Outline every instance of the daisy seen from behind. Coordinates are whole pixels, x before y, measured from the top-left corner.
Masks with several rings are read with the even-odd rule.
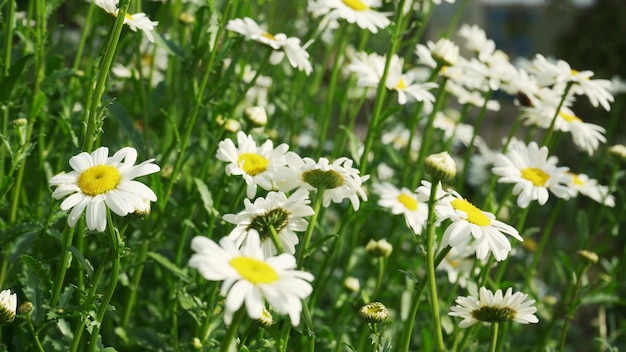
[[[567,174],[568,167],[557,167],[558,158],[548,155],[548,147],[540,147],[534,141],[527,145],[518,140],[512,140],[506,153],[497,155],[492,169],[493,173],[499,176],[498,182],[514,184],[512,192],[518,196],[517,203],[519,207],[526,208],[532,200],[537,200],[540,205],[544,205],[549,197],[549,192],[562,199],[568,199],[577,193],[568,186],[571,181],[571,175]]]
[[[208,238],[199,236],[194,238],[191,243],[191,247],[196,253],[189,259],[189,266],[196,268],[205,279],[213,281],[223,281],[219,294],[226,296],[224,310],[224,320],[227,325],[231,324],[234,313],[240,309],[244,303],[249,317],[253,319],[261,318],[266,301],[277,313],[289,315],[292,325],[298,326],[302,307],[301,300],[309,296],[312,291],[312,287],[310,283],[314,278],[312,274],[302,271],[296,270],[296,261],[293,255],[285,253],[265,259],[257,232],[251,232],[243,246],[239,249],[234,239],[227,237],[222,238],[218,244]]]
[[[258,146],[251,135],[247,135],[244,131],[239,131],[236,136],[237,138],[237,147],[231,138],[220,141],[216,155],[217,159],[228,162],[225,169],[226,175],[241,175],[244,179],[247,185],[247,189],[246,193],[248,198],[253,198],[256,194],[258,186],[268,191],[278,189],[282,189],[285,185],[283,178],[291,172],[287,169],[285,156],[289,148],[287,144],[281,144],[274,148],[272,140],[266,140],[262,145]]]
[[[343,19],[352,24],[356,23],[361,29],[365,29],[373,33],[377,33],[379,29],[383,29],[390,25],[390,20],[387,18],[390,13],[382,13],[372,9],[382,6],[381,0],[313,0],[308,3],[307,10],[312,13],[314,17],[325,15],[331,20]]]
[[[459,323],[459,327],[466,328],[480,321],[486,324],[497,323],[509,321],[513,321],[522,324],[537,323],[538,319],[535,315],[537,309],[534,305],[535,301],[532,299],[528,299],[528,295],[521,292],[512,293],[512,288],[508,288],[504,294],[499,288],[495,293],[482,286],[479,291],[479,299],[472,296],[459,296],[456,300],[457,305],[450,308],[448,315],[463,318],[463,320]]]
[[[236,241],[237,245],[241,246],[247,239],[251,232],[256,232],[260,239],[260,243],[265,257],[275,256],[278,252],[272,240],[271,226],[276,232],[279,240],[285,252],[289,254],[295,254],[295,247],[299,240],[295,232],[300,232],[306,230],[308,223],[303,217],[314,215],[314,210],[308,205],[310,202],[307,190],[301,189],[288,196],[281,192],[269,192],[265,198],[261,197],[255,199],[253,204],[249,199],[244,199],[245,209],[237,214],[225,214],[222,219],[238,226],[230,232],[229,237]]]
[[[340,203],[346,198],[350,200],[354,210],[358,210],[360,205],[360,199],[367,201],[367,196],[363,188],[362,184],[369,179],[369,175],[359,176],[359,170],[352,167],[353,161],[345,157],[340,157],[331,163],[328,159],[323,157],[317,162],[308,157],[302,158],[298,155],[294,153],[287,153],[288,166],[294,171],[294,176],[293,181],[298,183],[298,187],[303,188],[309,191],[315,190],[323,193],[323,206],[328,207],[331,202],[336,203]]]
[[[374,192],[378,194],[380,198],[377,205],[390,209],[391,213],[397,215],[402,214],[408,227],[417,235],[421,234],[427,220],[428,214],[428,207],[426,203],[421,203],[418,199],[417,195],[404,187],[400,189],[388,182],[378,183],[373,185]]]
[[[68,196],[61,204],[62,211],[71,209],[67,222],[70,227],[74,227],[85,210],[87,227],[91,230],[102,232],[106,229],[107,219],[107,208],[121,217],[133,212],[146,213],[150,211],[150,203],[158,200],[155,194],[149,187],[133,179],[158,172],[161,168],[153,163],[154,159],[149,159],[135,166],[137,155],[136,149],[129,147],[122,148],[112,156],[108,156],[109,151],[107,147],[101,147],[90,153],[83,152],[69,159],[69,163],[73,170],[69,172],[64,172],[52,177],[49,181],[50,185],[56,188],[51,196],[57,200]]]
[[[147,39],[152,43],[155,41],[152,32],[159,22],[157,21],[151,21],[146,14],[141,12],[142,13],[131,14],[125,13],[124,24],[128,25],[131,30],[135,32],[139,29],[139,30],[143,31]],[[120,0],[94,0],[95,4],[103,9],[108,13],[116,17],[119,11],[118,4]]]
[[[301,46],[300,39],[292,37],[287,37],[285,33],[271,34],[249,17],[241,19],[233,19],[228,22],[226,29],[243,35],[246,40],[252,40],[269,46],[275,50],[270,57],[270,62],[275,65],[281,62],[286,55],[291,66],[299,70],[304,71],[308,76],[312,71],[312,66],[309,60],[309,54],[305,49],[308,45]]]

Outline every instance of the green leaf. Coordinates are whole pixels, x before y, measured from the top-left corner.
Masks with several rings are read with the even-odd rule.
[[[207,212],[209,216],[217,217],[220,214],[214,206],[214,202],[211,193],[208,188],[206,184],[202,180],[198,178],[194,178],[194,183],[195,183],[203,203],[204,208]]]
[[[169,259],[158,253],[152,252],[148,252],[148,256],[177,276],[179,278],[185,282],[190,282],[191,280],[187,273],[185,269],[179,268],[176,264],[172,263]]]
[[[12,241],[16,238],[29,235],[38,233],[41,230],[42,226],[39,222],[30,222],[28,223],[23,223],[12,227],[0,233],[0,246]]]
[[[33,53],[20,58],[13,64],[9,70],[9,74],[5,78],[0,81],[0,103],[7,102],[10,98],[12,92],[16,86],[19,78],[24,71],[26,67],[34,57]]]
[[[87,271],[87,275],[89,276],[93,276],[94,270],[93,266],[91,264],[83,255],[79,250],[72,246],[68,249],[72,254],[72,256],[76,258],[84,269]]]

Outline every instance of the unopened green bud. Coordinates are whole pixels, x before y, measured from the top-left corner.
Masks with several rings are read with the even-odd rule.
[[[365,251],[370,255],[376,257],[387,257],[391,254],[393,250],[393,246],[388,242],[384,239],[377,241],[371,239],[365,247]]]
[[[456,173],[456,166],[454,161],[448,152],[441,152],[441,153],[429,155],[425,160],[425,169],[427,173],[431,175],[434,179],[443,181],[451,179],[455,177]]]
[[[362,319],[369,323],[379,323],[384,321],[388,319],[388,309],[382,303],[378,302],[373,302],[364,306],[360,309],[359,313]]]

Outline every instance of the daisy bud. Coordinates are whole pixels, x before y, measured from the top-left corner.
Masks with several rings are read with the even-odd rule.
[[[21,315],[25,315],[30,313],[31,312],[33,308],[33,304],[30,302],[26,302],[22,304],[17,308],[17,313]]]
[[[578,255],[584,260],[590,264],[596,264],[599,260],[599,259],[598,255],[594,252],[589,251],[585,250],[581,250],[577,251]]]
[[[195,17],[191,14],[183,12],[179,15],[178,20],[181,22],[185,24],[193,24],[195,21]]]
[[[17,297],[16,293],[11,294],[11,291],[8,289],[0,292],[0,324],[11,323],[15,319],[16,313],[17,301]]]
[[[362,319],[369,323],[379,323],[384,321],[388,319],[388,310],[382,303],[378,302],[373,302],[364,306],[360,309],[359,313]]]
[[[244,117],[251,123],[256,127],[261,127],[267,125],[267,115],[265,109],[261,106],[256,106],[252,107],[248,107],[244,109]]]
[[[14,120],[13,119],[12,124],[17,127],[28,125],[26,124],[28,123],[27,119],[23,118],[19,118]]]
[[[344,287],[350,291],[354,292],[358,292],[360,288],[360,282],[358,278],[352,277],[347,277],[344,281],[343,283]]]
[[[371,239],[365,247],[365,251],[370,255],[374,257],[388,257],[392,252],[393,248],[391,244],[384,239],[377,241]]]
[[[626,160],[626,146],[625,146],[621,144],[617,144],[608,148],[608,152],[610,156],[614,158],[616,160],[621,162],[625,162]]]
[[[203,346],[202,343],[199,338],[195,337],[194,336],[192,343],[194,350],[202,350]]]
[[[265,308],[264,307],[260,318],[257,319],[257,322],[262,326],[267,328],[272,326],[274,323],[273,318],[270,312]]]
[[[448,180],[454,178],[456,174],[456,166],[454,161],[448,152],[442,152],[437,154],[433,154],[426,157],[425,162],[425,166],[426,172],[436,179],[439,180]]]

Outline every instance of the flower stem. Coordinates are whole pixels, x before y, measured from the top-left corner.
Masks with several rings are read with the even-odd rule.
[[[133,272],[129,296],[126,303],[121,323],[122,328],[126,328],[129,322],[131,314],[135,305],[139,288],[140,281],[142,276],[144,265],[147,259],[147,255],[150,244],[150,239],[145,239],[142,243],[137,257],[137,261],[138,265]]]
[[[72,243],[74,231],[74,227],[66,226],[64,233],[63,232],[62,251],[60,265],[56,280],[55,280],[52,292],[52,296],[50,300],[50,307],[55,307],[57,303],[63,284],[68,264],[69,258],[69,248]]]
[[[490,352],[494,352],[496,351],[498,335],[499,325],[498,321],[491,324],[491,331]]]
[[[445,351],[445,347],[443,339],[438,301],[437,290],[435,276],[435,257],[434,253],[435,249],[435,214],[434,210],[435,206],[438,183],[439,180],[433,179],[429,200],[428,207],[427,238],[427,258],[428,272],[427,272],[429,287],[429,293],[431,301],[432,316],[437,340],[437,347],[438,351]]]
[[[280,240],[276,231],[276,230],[273,225],[270,225],[270,227],[271,239],[275,246],[277,250],[278,254],[281,254],[285,252],[285,251]]]
[[[103,60],[99,70],[93,93],[90,97],[85,114],[86,121],[86,125],[83,143],[83,151],[88,152],[92,152],[94,141],[98,138],[94,135],[98,129],[98,109],[101,104],[101,100],[104,93],[109,72],[114,59],[117,46],[124,22],[125,17],[130,1],[131,0],[121,0],[119,3],[119,11],[108,39]]]
[[[33,338],[33,340],[36,346],[38,351],[43,352],[45,351],[40,341],[39,337],[34,328],[33,322],[32,321],[30,312],[29,311],[26,315],[26,320],[28,328]]]
[[[493,93],[493,89],[489,89],[489,91],[485,93],[484,98],[484,103],[480,110],[478,118],[474,125],[474,132],[473,134],[467,150],[464,156],[463,168],[462,170],[461,177],[458,178],[457,183],[457,188],[460,188],[466,180],[467,174],[469,167],[469,163],[470,155],[473,154],[473,148],[478,131],[484,119],[488,103]]]
[[[108,306],[114,293],[117,284],[120,267],[120,260],[123,253],[124,244],[120,233],[114,225],[111,216],[110,211],[107,211],[107,216],[111,245],[111,261],[112,265],[111,272],[109,276],[110,280],[105,293],[100,304],[96,319],[96,323],[91,334],[89,349],[90,352],[96,351],[97,346],[97,340],[99,336],[99,332],[105,315],[108,310]]]
[[[220,347],[220,352],[226,352],[230,351],[230,346],[234,338],[237,333],[238,328],[241,321],[245,312],[245,308],[241,307],[234,315],[230,325],[228,327],[225,334],[224,339]]]
[[[313,210],[314,212],[309,223],[306,231],[304,240],[297,257],[297,262],[299,263],[299,267],[303,267],[303,261],[306,252],[310,243],[315,226],[322,206],[324,195],[324,188],[319,188],[317,191],[316,197]]]
[[[383,257],[379,257],[378,260],[378,275],[375,288],[374,291],[372,295],[372,299],[376,299],[376,298],[381,287],[381,286],[385,271],[385,258]]]
[[[565,343],[570,322],[572,321],[574,312],[577,306],[577,301],[578,295],[582,286],[582,279],[585,273],[591,264],[585,261],[582,267],[577,271],[576,278],[576,283],[571,290],[572,292],[569,298],[569,304],[564,319],[563,327],[562,327],[559,345],[559,351],[564,351]]]
[[[571,82],[568,82],[565,88],[564,92],[558,105],[555,112],[550,125],[542,141],[541,145],[544,146],[548,146],[548,143],[549,144],[554,131],[555,124],[560,112],[561,107],[562,107],[564,102],[566,99],[568,93],[573,84],[573,82],[569,81]]]

